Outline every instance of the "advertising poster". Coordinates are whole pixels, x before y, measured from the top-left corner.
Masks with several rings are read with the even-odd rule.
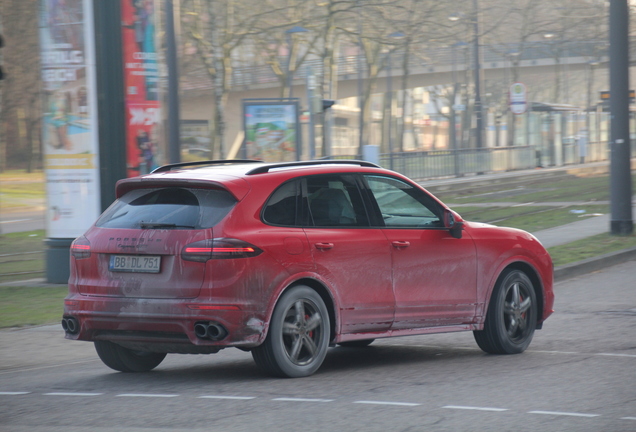
[[[82,234],[100,215],[100,195],[95,95],[92,15],[91,0],[43,0],[40,4],[40,33],[42,74],[44,93],[43,142],[47,192],[47,237],[52,238],[73,238]]]
[[[257,101],[248,99],[243,101],[245,139],[244,152],[246,158],[270,162],[291,161],[299,160],[299,140],[298,101],[273,101],[261,100]]]
[[[129,177],[147,174],[160,164],[161,155],[159,150],[161,117],[159,91],[159,79],[157,45],[156,46],[158,10],[155,0],[121,0],[123,53],[126,115],[127,126],[126,135],[127,173]]]

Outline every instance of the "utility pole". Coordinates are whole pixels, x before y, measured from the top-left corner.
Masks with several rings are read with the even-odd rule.
[[[610,148],[611,154],[610,165],[611,169],[610,178],[611,213],[610,232],[615,235],[630,235],[633,231],[632,206],[632,192],[629,121],[629,47],[628,36],[629,10],[627,0],[610,0],[610,15],[609,19],[610,37],[610,95],[611,127]]]
[[[357,56],[357,67],[358,71],[357,78],[358,106],[359,104],[359,138],[358,153],[362,156],[364,145],[364,137],[363,133],[364,129],[364,109],[363,86],[362,79],[363,81],[362,58],[363,51],[362,38],[362,25],[360,13],[360,7],[359,0],[356,0],[357,16],[358,46],[359,48]]]
[[[474,48],[474,66],[475,96],[474,106],[476,121],[476,138],[475,142],[478,149],[483,148],[483,133],[484,129],[483,118],[483,109],[481,97],[480,82],[480,61],[479,38],[479,11],[478,0],[473,0],[474,18]]]
[[[172,0],[165,0],[166,18],[167,63],[168,75],[168,126],[169,132],[168,147],[169,163],[180,163],[180,123],[179,100],[179,91],[178,70],[175,28],[173,4]]]

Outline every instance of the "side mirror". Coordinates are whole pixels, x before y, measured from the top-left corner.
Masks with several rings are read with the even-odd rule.
[[[452,237],[459,239],[462,238],[462,232],[464,228],[463,220],[458,220],[454,212],[449,209],[444,209],[444,227],[447,228]]]

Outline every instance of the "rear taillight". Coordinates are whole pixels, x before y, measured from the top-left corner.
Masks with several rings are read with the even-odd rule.
[[[260,255],[263,251],[255,246],[241,240],[225,238],[218,238],[200,241],[190,244],[184,247],[181,254],[182,259],[189,261],[202,262],[212,259],[230,259],[254,257]]]
[[[82,236],[75,239],[71,245],[70,250],[71,255],[76,259],[83,259],[91,257],[91,248],[90,243],[86,237]]]

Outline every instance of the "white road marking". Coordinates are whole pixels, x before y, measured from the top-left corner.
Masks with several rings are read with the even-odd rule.
[[[537,353],[552,354],[573,355],[597,356],[616,357],[636,358],[636,354],[608,353],[589,353],[579,352],[561,351],[539,350],[527,350],[526,353]],[[470,347],[452,346],[426,345],[405,344],[389,343],[378,344],[378,346],[408,347],[429,348],[444,350],[464,350],[477,351],[481,352],[479,349]]]
[[[449,405],[447,406],[443,406],[442,408],[452,409],[469,410],[485,411],[494,412],[501,412],[508,411],[508,409],[498,408],[483,407],[461,406]]]
[[[636,355],[625,354],[615,353],[599,353],[595,355],[601,356],[605,356],[622,357],[636,358]]]
[[[300,398],[275,398],[271,400],[277,401],[298,402],[333,402],[333,400],[331,399],[320,399]]]
[[[636,417],[622,417],[621,420],[636,420]]]
[[[233,396],[221,396],[209,395],[205,395],[203,396],[199,396],[199,398],[206,399],[216,399],[237,400],[248,400],[255,399],[255,397],[251,397]]]
[[[563,412],[541,411],[530,411],[527,413],[532,414],[553,415],[562,416],[566,416],[585,417],[589,418],[596,417],[600,416],[600,414],[591,414],[579,413]]]
[[[103,393],[89,393],[69,392],[52,392],[50,393],[45,393],[42,395],[49,396],[82,396],[80,397],[98,396],[103,395]]]
[[[419,406],[422,404],[414,403],[397,402],[377,401],[356,401],[352,403],[359,404],[365,404],[380,405],[401,406],[405,406],[412,407]]]
[[[31,392],[0,392],[0,395],[23,395],[28,394]]]
[[[119,394],[115,396],[118,397],[138,397],[145,398],[143,397],[150,398],[171,398],[180,396],[177,394]]]
[[[12,223],[16,223],[20,222],[31,221],[35,219],[19,219],[17,220],[12,220],[0,221],[1,224]]]

